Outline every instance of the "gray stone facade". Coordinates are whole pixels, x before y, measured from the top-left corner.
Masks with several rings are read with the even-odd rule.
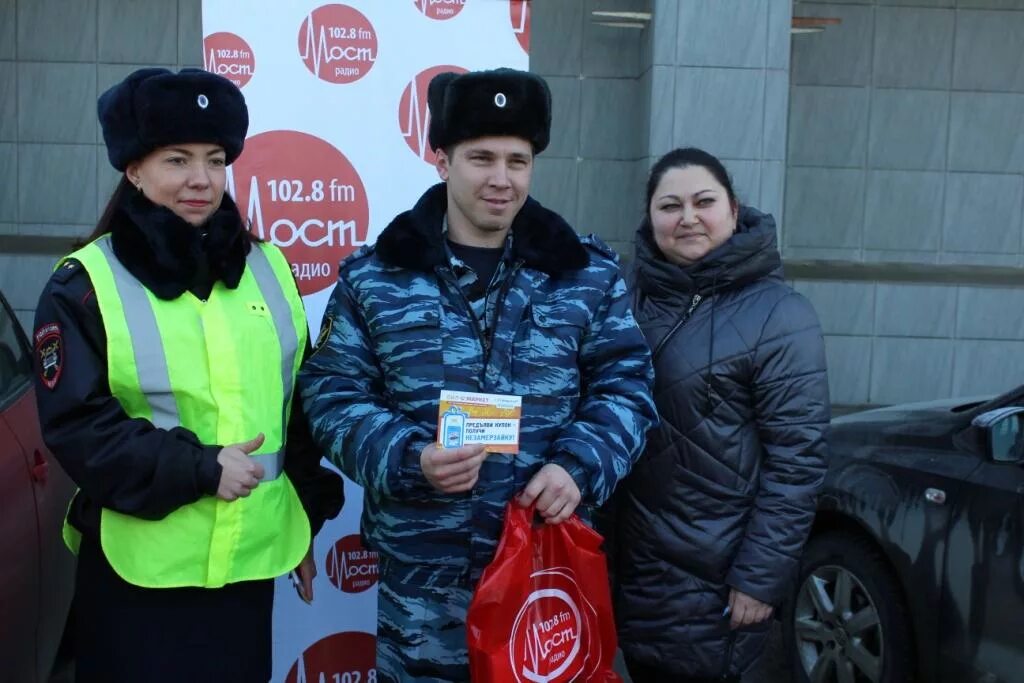
[[[742,200],[776,215],[789,275],[818,308],[827,337],[833,400],[844,406],[998,392],[1024,380],[1024,250],[1024,0],[845,0],[826,3],[783,0],[533,0],[530,68],[548,78],[555,100],[553,143],[537,162],[535,195],[565,216],[582,232],[596,232],[627,257],[642,211],[645,176],[652,161],[675,146],[700,145],[726,160]],[[97,94],[138,66],[201,66],[201,0],[0,0],[0,285],[27,327],[37,296],[57,256],[91,229],[117,178],[106,159],[94,111]],[[593,10],[650,13],[643,29],[602,26],[594,21]],[[791,16],[841,18],[820,34],[792,35]]]

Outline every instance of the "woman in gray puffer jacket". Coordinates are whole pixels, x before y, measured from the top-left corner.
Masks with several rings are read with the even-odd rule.
[[[801,552],[813,520],[817,495],[824,478],[829,405],[823,340],[816,314],[809,303],[784,282],[773,217],[738,205],[727,172],[713,155],[691,148],[671,151],[653,167],[647,188],[648,214],[636,237],[635,315],[653,351],[656,375],[655,397],[662,425],[650,433],[646,451],[618,493],[615,520],[616,609],[620,642],[634,682],[737,680],[761,652],[772,613],[790,592]]]

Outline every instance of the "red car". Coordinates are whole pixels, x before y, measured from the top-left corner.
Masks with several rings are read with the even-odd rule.
[[[75,559],[64,545],[61,536],[62,521],[75,487],[45,447],[40,432],[33,386],[31,349],[21,328],[4,298],[0,294],[0,683],[45,683],[54,675],[73,591]]]

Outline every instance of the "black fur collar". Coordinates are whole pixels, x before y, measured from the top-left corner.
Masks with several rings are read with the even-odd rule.
[[[440,183],[427,190],[412,210],[399,214],[380,235],[376,243],[376,252],[385,264],[427,272],[448,263],[441,229],[443,217],[447,210],[447,192],[445,183]],[[513,222],[512,257],[522,260],[526,266],[552,275],[581,269],[589,265],[589,255],[575,232],[559,215],[543,207],[529,197]]]
[[[203,226],[196,229],[167,208],[152,203],[142,193],[130,190],[119,207],[112,222],[111,236],[114,253],[134,277],[161,299],[172,300],[191,290],[203,299],[207,296],[215,281],[221,279],[231,290],[237,287],[243,273],[251,242],[236,206],[229,195],[225,193],[220,207]]]

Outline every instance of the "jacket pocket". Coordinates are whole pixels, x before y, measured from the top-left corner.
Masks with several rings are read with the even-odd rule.
[[[426,384],[440,385],[443,381],[442,337],[440,312],[435,302],[422,302],[378,311],[367,322],[374,350],[380,365],[389,394],[399,407],[408,408],[408,402],[423,398],[422,393]]]
[[[531,305],[531,324],[528,368],[531,394],[538,397],[579,397],[581,384],[579,356],[589,319],[589,311],[568,301]]]

